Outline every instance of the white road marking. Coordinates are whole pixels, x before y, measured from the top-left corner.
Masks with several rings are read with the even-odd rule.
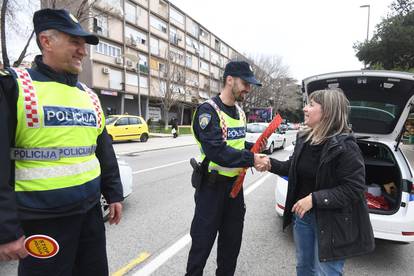
[[[189,233],[187,233],[178,240],[172,245],[161,253],[155,258],[132,275],[135,276],[145,276],[149,275],[155,271],[172,257],[176,254],[191,242],[191,237]],[[268,173],[265,176],[256,181],[252,184],[244,191],[245,197],[265,182],[269,178],[274,174]]]
[[[179,164],[187,162],[189,163],[189,160],[181,160],[183,161],[179,161],[175,162],[160,166],[150,168],[136,171],[133,172],[133,174],[136,174],[150,171],[155,170],[162,168],[163,168],[176,165]]]

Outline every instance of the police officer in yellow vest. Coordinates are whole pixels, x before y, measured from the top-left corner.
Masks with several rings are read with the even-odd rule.
[[[35,12],[33,19],[36,36],[42,55],[36,57],[32,68],[27,70],[15,68],[0,71],[0,163],[1,167],[0,182],[0,261],[20,259],[18,271],[19,275],[108,275],[108,268],[106,251],[105,230],[100,205],[101,192],[110,204],[110,224],[118,224],[121,218],[123,195],[118,166],[112,145],[105,128],[105,118],[96,94],[78,81],[78,75],[82,70],[82,61],[87,54],[86,43],[96,45],[99,41],[96,36],[84,31],[76,18],[65,10],[44,9]],[[42,234],[54,239],[59,245],[59,252],[54,256],[45,260],[28,256],[23,246],[24,239],[35,234]]]
[[[242,168],[255,166],[259,170],[264,171],[269,165],[269,159],[262,155],[254,154],[245,148],[246,117],[242,109],[237,105],[236,101],[243,101],[246,94],[250,92],[251,85],[262,86],[254,76],[251,66],[245,61],[231,61],[226,65],[223,77],[223,89],[219,95],[200,105],[196,110],[193,121],[193,133],[200,147],[201,155],[206,172],[200,185],[196,187],[195,196],[195,212],[191,227],[192,244],[188,258],[186,275],[202,275],[204,267],[218,232],[217,257],[217,266],[216,275],[234,275],[238,256],[241,244],[245,209],[243,189],[234,200],[229,196],[233,184]]]

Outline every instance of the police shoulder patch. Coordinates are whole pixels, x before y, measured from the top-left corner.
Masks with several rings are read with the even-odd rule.
[[[199,115],[199,124],[201,128],[201,129],[205,129],[209,123],[211,119],[211,115],[207,113],[202,113],[204,114]]]
[[[11,75],[9,71],[4,69],[0,69],[0,77],[7,76]]]

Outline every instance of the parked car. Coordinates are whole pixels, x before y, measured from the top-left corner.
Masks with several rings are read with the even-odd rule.
[[[410,112],[411,107],[414,103],[414,74],[389,71],[370,71],[364,70],[324,74],[308,78],[303,81],[303,91],[306,97],[314,91],[329,88],[339,88],[343,90],[350,102],[350,111],[349,120],[356,137],[365,161],[367,192],[365,193],[375,237],[381,239],[403,242],[414,242],[414,197],[413,170],[399,146],[404,124]],[[283,215],[287,189],[287,179],[278,176],[275,192],[275,207],[277,214]]]
[[[138,139],[142,142],[146,142],[148,140],[149,134],[148,126],[146,122],[143,118],[139,116],[127,115],[111,115],[106,118],[106,127],[109,135],[112,141],[117,141]]]
[[[247,125],[246,136],[246,141],[251,143],[255,143],[260,136],[268,126],[268,123],[248,123]],[[281,133],[281,132],[278,128],[268,139],[267,145],[266,148],[266,152],[270,154],[277,148],[283,148],[286,142],[286,140],[285,135]]]
[[[120,174],[123,190],[123,194],[124,198],[127,198],[132,192],[132,182],[133,178],[132,171],[131,167],[123,160],[117,158]],[[104,197],[101,194],[101,207],[103,216],[105,221],[108,219],[109,213],[109,206],[106,201]]]

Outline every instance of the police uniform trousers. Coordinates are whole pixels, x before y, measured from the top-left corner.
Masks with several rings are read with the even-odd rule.
[[[61,276],[96,276],[104,276],[108,275],[108,266],[106,250],[105,228],[100,205],[99,203],[84,214],[80,214],[56,218],[36,220],[23,220],[22,224],[26,237],[35,234],[42,234],[47,235],[55,239],[59,244],[59,252],[53,257],[46,259],[40,259],[29,256],[19,261],[18,276],[44,276],[48,275]]]
[[[207,179],[203,181],[202,185],[195,190],[195,212],[191,227],[190,234],[192,238],[192,243],[188,259],[186,275],[202,275],[205,265],[218,232],[217,257],[217,266],[216,275],[234,275],[236,267],[237,259],[240,249],[242,237],[244,218],[246,210],[244,202],[243,190],[241,190],[236,198],[232,199],[230,196],[231,189],[236,177],[231,178],[218,175],[222,180],[217,180],[213,183]]]

